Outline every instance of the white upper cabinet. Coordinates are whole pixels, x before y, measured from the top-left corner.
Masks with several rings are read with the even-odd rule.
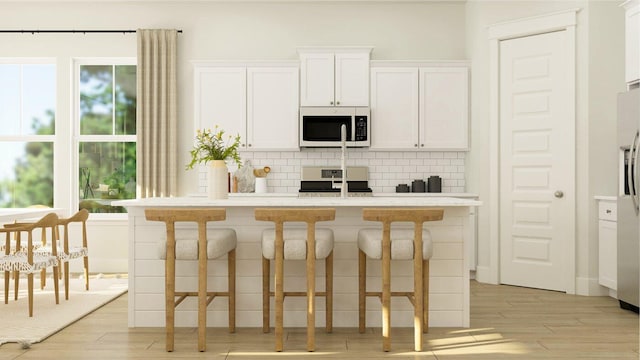
[[[628,84],[635,83],[640,81],[640,1],[636,0],[632,0],[625,3],[624,5],[626,10],[625,29],[625,79]]]
[[[229,135],[241,134],[241,150],[298,150],[298,66],[272,64],[268,66],[239,66],[219,65],[213,62],[196,65],[194,73],[195,77],[195,108],[196,128],[212,128],[217,124]]]
[[[298,149],[298,67],[259,67],[257,68],[247,68],[247,135],[249,148],[268,149]]]
[[[448,66],[438,66],[375,66],[371,68],[371,130],[372,136],[371,149],[406,150],[410,149],[429,150],[469,150],[469,119],[468,68],[464,66]]]
[[[369,106],[369,63],[371,48],[358,48],[356,49],[299,49],[300,59],[300,106]]]
[[[420,104],[419,108],[420,128],[420,148],[435,150],[467,150],[469,146],[468,138],[469,116],[469,99],[468,69],[460,67],[436,67],[432,68],[420,68]]]
[[[417,148],[419,139],[419,95],[418,91],[419,73],[418,68],[396,67],[371,68],[371,149],[400,149]]]
[[[194,112],[196,129],[213,128],[217,125],[227,134],[235,136],[237,134],[241,135],[242,148],[246,147],[246,71],[244,67],[196,67],[194,71],[195,97],[195,105]]]

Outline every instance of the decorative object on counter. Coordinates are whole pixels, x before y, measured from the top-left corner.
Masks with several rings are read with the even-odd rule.
[[[255,181],[255,192],[258,193],[266,193],[268,192],[267,181],[267,177],[266,179],[267,174],[271,171],[270,167],[266,166],[262,169],[254,169],[253,172],[254,176],[256,176]]]
[[[228,136],[225,140],[224,136],[225,132],[216,125],[214,129],[197,130],[194,146],[190,152],[191,156],[191,162],[185,167],[192,170],[196,164],[211,162],[208,175],[208,194],[210,199],[224,199],[228,197],[229,183],[229,178],[226,160],[231,159],[241,168],[241,162],[238,151],[240,143],[240,135],[234,137]]]
[[[440,193],[441,191],[441,187],[442,181],[440,177],[438,176],[431,176],[428,178],[427,189],[428,187],[428,192],[433,193]]]
[[[409,188],[408,184],[400,184],[396,186],[396,193],[409,193]]]
[[[422,193],[426,191],[426,185],[424,181],[425,180],[417,179],[412,182],[411,191],[415,193]]]
[[[255,180],[256,178],[253,172],[254,169],[251,163],[251,160],[246,160],[241,168],[236,171],[234,175],[237,179],[238,184],[237,189],[239,193],[247,193],[254,192]]]

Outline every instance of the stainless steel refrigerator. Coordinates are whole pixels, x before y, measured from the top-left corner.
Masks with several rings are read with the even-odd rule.
[[[640,223],[639,219],[640,199],[640,175],[638,171],[640,158],[640,88],[618,94],[618,130],[619,160],[619,170],[618,174],[619,186],[617,208],[617,293],[621,308],[638,312],[640,287],[640,271],[639,267],[640,257]]]

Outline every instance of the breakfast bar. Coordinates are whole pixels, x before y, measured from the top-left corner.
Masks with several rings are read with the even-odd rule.
[[[333,326],[338,327],[358,327],[358,266],[357,233],[360,228],[380,226],[362,219],[362,209],[372,207],[436,207],[445,209],[443,221],[430,222],[425,225],[431,232],[433,243],[433,256],[430,263],[430,327],[469,327],[469,278],[467,248],[474,235],[475,208],[482,203],[471,198],[439,196],[384,196],[340,198],[336,197],[299,197],[295,194],[230,194],[228,199],[212,200],[205,197],[154,198],[118,201],[116,205],[126,207],[129,215],[129,284],[128,321],[129,327],[163,327],[165,323],[164,296],[164,262],[158,255],[158,241],[164,237],[165,229],[164,224],[145,220],[145,208],[168,207],[226,208],[226,220],[209,224],[211,228],[222,227],[235,229],[238,238],[236,281],[237,292],[236,319],[238,327],[262,327],[261,262],[261,232],[274,224],[254,220],[254,209],[262,207],[331,207],[336,209],[335,221],[320,222],[317,226],[331,228],[335,235],[334,260],[334,313]],[[179,261],[176,265],[176,290],[191,291],[197,288],[197,261]],[[288,298],[283,321],[286,327],[306,327],[306,304],[304,298]],[[393,291],[410,291],[414,282],[411,262],[392,262]],[[304,289],[306,278],[304,261],[286,261],[285,291]],[[392,302],[391,326],[413,327],[413,309],[408,300],[399,299]],[[178,327],[193,327],[197,325],[197,299],[187,299],[176,308],[175,322]],[[226,287],[226,260],[210,260],[208,271],[208,285],[211,292]],[[227,300],[215,299],[207,309],[207,327],[227,327]],[[380,301],[370,297],[367,301],[367,325],[380,327]],[[381,272],[378,262],[368,264],[368,282],[373,290],[379,289]],[[324,298],[317,299],[316,326],[324,326]],[[194,226],[185,223],[177,225],[177,231]],[[323,276],[323,264],[318,264],[319,276]]]

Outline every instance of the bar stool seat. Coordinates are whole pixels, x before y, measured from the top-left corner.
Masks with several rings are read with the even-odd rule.
[[[307,255],[307,229],[285,229],[283,234],[284,246],[284,260],[305,260]],[[326,259],[333,250],[334,244],[333,230],[322,228],[318,228],[315,232],[315,252],[317,260]],[[275,259],[275,229],[265,229],[262,235],[262,253],[264,258],[271,260]]]
[[[207,229],[207,259],[216,259],[225,255],[237,247],[237,239],[235,230],[231,229]],[[181,233],[176,233],[175,240],[175,256],[176,260],[198,260],[198,232],[191,230],[181,230]],[[158,257],[164,261],[166,258],[166,237],[158,242]]]
[[[161,221],[165,223],[166,229],[166,237],[161,239],[158,254],[161,259],[165,259],[165,301],[166,323],[166,351],[172,352],[174,348],[174,334],[175,308],[186,298],[190,296],[198,296],[198,351],[206,351],[206,307],[217,296],[228,296],[229,332],[235,332],[235,267],[236,257],[235,252],[237,241],[236,232],[232,229],[207,229],[207,222],[226,220],[226,209],[212,208],[147,208],[145,212],[146,219],[150,221]],[[175,291],[175,260],[198,260],[198,292]],[[208,278],[207,261],[227,255],[228,279],[228,288],[226,292],[207,292],[207,282]],[[176,230],[175,222],[196,222],[199,230]]]
[[[332,332],[333,278],[333,248],[334,238],[332,229],[316,229],[316,222],[335,220],[335,209],[331,208],[259,208],[254,211],[256,220],[275,222],[275,229],[266,229],[262,235],[263,255],[262,264],[263,286],[263,332],[269,332],[270,312],[270,297],[275,296],[275,323],[276,351],[283,351],[283,305],[285,296],[307,296],[307,351],[315,351],[315,296],[324,296],[326,308],[326,332]],[[285,260],[306,260],[307,292],[285,292],[283,284]],[[316,292],[315,285],[315,261],[325,259],[325,292]],[[284,229],[284,222],[306,222],[306,229]],[[270,292],[270,260],[275,260],[274,292]]]
[[[434,252],[430,233],[428,229],[423,229],[424,222],[442,220],[444,211],[440,209],[416,208],[368,208],[363,210],[363,220],[378,221],[382,223],[382,229],[362,229],[358,232],[359,264],[359,331],[364,334],[366,319],[366,296],[380,297],[382,304],[382,323],[383,351],[390,351],[390,302],[391,296],[406,296],[414,306],[414,351],[422,351],[422,333],[428,331],[429,265],[429,260]],[[392,260],[412,260],[414,272],[414,287],[412,292],[391,292],[391,279],[390,262]],[[368,257],[382,260],[382,291],[374,292],[367,292],[366,287],[367,269],[366,262]],[[392,222],[413,222],[414,230],[391,229]],[[416,252],[423,256],[415,256]]]
[[[391,260],[409,260],[413,259],[414,251],[414,230],[395,229],[391,231]],[[358,248],[364,252],[369,258],[378,260],[382,259],[382,230],[373,228],[359,229],[358,236]],[[432,258],[433,248],[430,231],[424,228],[422,235],[423,247],[423,259],[426,260]]]

